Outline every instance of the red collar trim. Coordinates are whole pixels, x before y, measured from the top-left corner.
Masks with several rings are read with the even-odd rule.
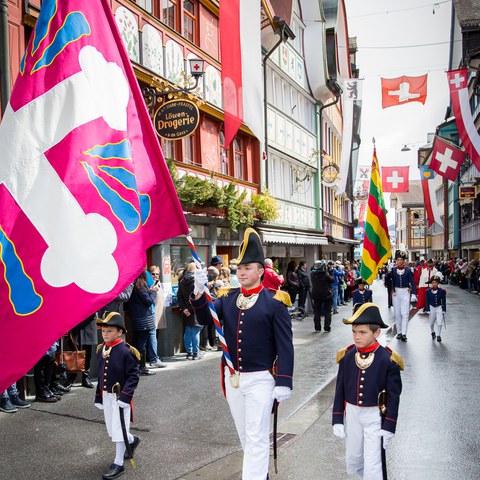
[[[248,290],[247,290],[242,287],[241,288],[241,293],[246,296],[259,293],[263,288],[263,284],[261,282],[260,285],[252,289]]]
[[[113,342],[106,342],[107,347],[110,348],[115,346],[121,343],[123,341],[120,337],[120,339],[118,339]]]
[[[361,353],[370,353],[374,351],[378,348],[379,344],[376,340],[373,344],[368,347],[361,349],[363,348],[357,348],[357,350]]]

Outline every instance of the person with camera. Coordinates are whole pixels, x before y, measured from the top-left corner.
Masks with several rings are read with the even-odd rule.
[[[321,332],[321,319],[322,311],[325,317],[324,322],[324,331],[329,332],[331,331],[332,299],[332,285],[334,280],[327,270],[327,265],[324,261],[316,260],[312,266],[311,275],[311,282],[312,286],[311,297],[313,302],[314,312],[314,327],[316,332]]]

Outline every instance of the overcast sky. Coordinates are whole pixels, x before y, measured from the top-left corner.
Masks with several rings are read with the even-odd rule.
[[[410,180],[419,180],[416,149],[427,141],[427,133],[435,131],[435,127],[443,121],[449,101],[449,94],[445,71],[448,69],[451,1],[430,2],[423,0],[345,0],[348,23],[349,37],[357,37],[357,66],[364,81],[363,88],[361,143],[359,165],[370,165],[373,151],[372,137],[375,137],[380,166],[410,165]],[[418,102],[382,109],[381,102],[381,78],[394,78],[402,75],[417,76],[428,73],[427,98],[425,106]],[[403,144],[413,144],[409,152],[400,152]],[[389,224],[393,219],[393,212],[389,211]],[[389,199],[386,194],[386,205],[389,210]]]

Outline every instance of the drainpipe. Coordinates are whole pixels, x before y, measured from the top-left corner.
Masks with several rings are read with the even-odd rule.
[[[1,113],[4,113],[10,97],[10,76],[9,53],[8,9],[7,2],[9,0],[0,0],[0,101]]]

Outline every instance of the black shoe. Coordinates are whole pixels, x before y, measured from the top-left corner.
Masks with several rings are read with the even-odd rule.
[[[11,397],[11,402],[14,407],[19,408],[25,409],[30,407],[31,405],[30,403],[24,400],[17,396],[13,397]]]
[[[45,391],[47,394],[57,399],[57,401],[60,401],[61,399],[61,394],[59,395],[56,394],[51,391],[50,389],[46,388]]]
[[[1,398],[0,401],[0,411],[1,411],[5,413],[13,413],[17,412],[17,408],[13,405],[10,399],[11,398]]]
[[[157,375],[156,374],[156,372],[154,372],[145,367],[140,370],[140,375],[145,376]]]
[[[191,360],[193,356],[194,355],[190,352],[187,352],[186,358],[187,360]]]
[[[59,397],[63,396],[64,393],[54,387],[51,387],[49,390],[54,396]]]
[[[103,474],[102,478],[106,480],[114,479],[124,474],[125,470],[125,466],[119,466],[114,463],[112,464],[111,464],[108,471],[107,472]]]
[[[400,333],[396,335],[396,339],[402,339],[402,334]]]
[[[129,452],[125,452],[124,457],[124,459],[128,459],[133,458],[134,454],[135,451],[137,447],[141,440],[140,437],[136,436],[134,436],[134,440],[133,441],[130,445],[132,451],[132,455],[131,456],[127,453]]]
[[[57,382],[54,384],[54,388],[59,391],[65,393],[67,393],[71,391],[71,389],[70,387],[66,387],[61,384]]]
[[[93,389],[94,387],[94,386],[90,380],[89,377],[89,375],[85,373],[82,373],[82,386],[86,388]]]
[[[431,332],[432,339],[435,339],[436,337],[436,336],[435,332]]]
[[[330,332],[331,331],[331,327],[324,327],[324,331],[326,332]]]
[[[407,342],[407,336],[406,335],[402,335],[401,339],[403,342]]]
[[[57,397],[56,397],[52,394],[50,394],[46,392],[42,392],[42,393],[36,395],[35,400],[39,402],[48,403],[53,403],[58,401]]]
[[[441,336],[437,336],[437,341],[440,342],[442,341]]]

